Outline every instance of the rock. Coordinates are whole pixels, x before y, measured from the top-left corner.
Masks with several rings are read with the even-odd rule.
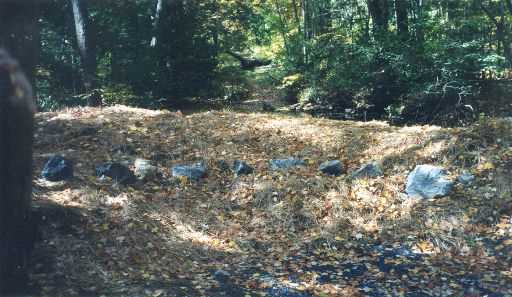
[[[103,164],[96,167],[96,175],[99,177],[109,177],[118,183],[125,184],[129,184],[134,183],[136,179],[135,176],[131,170],[123,164],[115,162],[108,162]]]
[[[435,197],[448,195],[453,190],[454,182],[448,179],[446,170],[440,167],[429,165],[419,165],[407,176],[406,192],[409,197],[433,198]]]
[[[305,163],[303,160],[290,157],[289,158],[281,159],[274,159],[270,160],[270,166],[271,170],[286,170],[292,167],[301,166],[305,165]]]
[[[201,179],[202,178],[206,177],[207,173],[207,169],[205,165],[202,163],[195,163],[197,164],[187,165],[177,165],[172,168],[172,175],[175,177],[186,177],[189,179],[197,181]]]
[[[214,272],[214,277],[217,281],[222,282],[226,282],[231,276],[231,274],[225,270],[219,269]]]
[[[288,287],[281,285],[275,285],[266,290],[269,297],[309,297],[313,296],[308,293],[299,291],[299,290]]]
[[[326,161],[322,163],[319,167],[319,169],[322,173],[335,176],[338,176],[342,174],[344,170],[343,169],[342,163],[338,160],[332,160],[330,161]]]
[[[384,175],[382,167],[376,162],[373,162],[366,164],[361,167],[352,174],[352,177],[356,179],[360,178],[375,177],[383,176]]]
[[[62,156],[58,155],[54,155],[48,160],[43,169],[41,175],[43,178],[49,181],[61,181],[67,179],[73,178],[73,163]]]
[[[237,160],[235,161],[234,162],[233,169],[236,175],[247,175],[253,173],[254,169],[254,168],[249,165],[245,162],[243,161]]]
[[[469,172],[467,171],[463,171],[462,174],[457,177],[458,182],[464,185],[468,185],[472,183],[475,179],[475,176]]]
[[[155,177],[158,171],[157,167],[151,164],[151,161],[143,159],[136,159],[134,163],[134,175],[138,178],[142,180],[146,180],[151,179]]]

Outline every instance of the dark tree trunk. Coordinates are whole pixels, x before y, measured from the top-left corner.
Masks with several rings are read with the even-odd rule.
[[[396,20],[398,35],[403,39],[407,39],[409,36],[409,32],[408,11],[408,1],[406,0],[395,0],[395,6]]]
[[[96,46],[92,28],[92,24],[89,17],[86,0],[71,0],[74,19],[77,43],[84,73],[83,81],[84,79],[84,85],[86,92],[92,92],[96,87],[96,70],[97,66],[96,53]],[[101,100],[89,100],[88,104],[91,106],[96,106],[101,105]]]
[[[170,57],[172,53],[169,45],[173,28],[165,28],[170,22],[171,15],[170,14],[171,5],[170,1],[157,0],[154,16],[153,27],[153,36],[151,42],[151,46],[155,48],[155,52],[156,60],[155,58],[157,72],[155,80],[156,84],[154,88],[157,96],[161,97],[165,97],[169,95],[168,93],[169,81],[171,81],[170,61]],[[177,2],[172,4],[177,5]]]
[[[33,117],[35,110],[30,84],[16,61],[8,55],[6,51],[0,49],[0,187],[0,296],[12,290],[26,287],[25,269],[34,243],[37,225],[33,220],[31,213],[32,167]]]
[[[32,91],[30,84],[35,82],[35,69],[39,48],[39,29],[37,23],[37,1],[24,1],[6,0],[0,2],[0,47],[4,48],[14,54],[14,58],[8,55],[4,49],[0,50],[0,295],[3,296],[13,289],[26,288],[25,279],[25,269],[34,243],[37,226],[34,222],[31,212],[32,164],[33,116],[35,110]],[[27,74],[28,78],[24,75],[21,69]],[[20,61],[20,66],[16,60]]]
[[[389,19],[389,5],[388,0],[367,0],[368,10],[372,19],[373,23],[373,31],[375,39],[382,39],[386,33],[388,29]]]

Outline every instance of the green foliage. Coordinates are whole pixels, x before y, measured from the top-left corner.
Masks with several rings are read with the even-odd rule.
[[[478,108],[485,106],[474,101],[490,94],[483,81],[510,78],[512,57],[511,43],[512,9],[503,1],[476,2],[472,1],[439,1],[407,2],[405,32],[399,32],[396,8],[390,0],[386,9],[379,11],[367,1],[336,0],[332,1],[251,0],[247,1],[216,0],[194,1],[165,1],[159,25],[155,23],[156,1],[131,0],[122,2],[98,1],[91,2],[90,13],[98,49],[98,63],[97,74],[100,87],[104,89],[107,103],[117,103],[158,106],[162,97],[169,103],[184,102],[191,98],[222,98],[229,102],[249,97],[254,83],[276,84],[288,103],[312,102],[364,111],[375,117],[397,118],[418,115],[425,121],[434,120],[436,113],[447,113],[466,104]],[[39,78],[39,101],[44,108],[75,104],[74,100],[55,100],[55,98],[71,98],[84,92],[82,67],[76,45],[68,1],[53,0],[45,2],[41,28],[42,49]],[[261,56],[273,60],[272,79],[262,79],[257,72],[242,71],[235,60],[227,54],[230,50],[248,57]],[[153,36],[158,42],[152,45]]]
[[[115,85],[106,87],[101,91],[104,105],[113,105],[117,104],[130,105],[140,106],[140,97],[135,94],[130,86],[122,84]]]
[[[278,88],[284,91],[286,101],[292,103],[296,103],[299,99],[299,95],[301,91],[304,86],[304,77],[301,73],[296,73],[291,75],[285,76],[282,80],[281,84]]]

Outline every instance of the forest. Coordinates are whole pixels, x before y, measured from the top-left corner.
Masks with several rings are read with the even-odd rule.
[[[510,111],[509,92],[510,65],[512,61],[511,36],[512,5],[510,1],[358,0],[322,1],[303,0],[205,1],[41,1],[37,23],[40,50],[36,65],[38,105],[41,110],[51,110],[62,107],[85,104],[91,96],[99,96],[106,105],[118,103],[153,108],[192,108],[213,102],[224,106],[252,97],[255,89],[270,88],[294,110],[338,118],[380,118],[400,123],[413,122],[459,125],[478,119],[480,114],[501,115]],[[243,64],[252,61],[269,63],[262,75],[253,74],[255,68]]]
[[[162,297],[181,296],[267,296],[271,297],[388,296],[512,296],[512,0],[1,0],[0,5],[0,297],[135,296]]]

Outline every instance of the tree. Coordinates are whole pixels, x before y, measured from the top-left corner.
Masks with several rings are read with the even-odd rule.
[[[157,44],[161,34],[162,34],[161,24],[161,20],[164,6],[163,4],[163,0],[157,0],[157,2],[154,16],[153,27],[153,36],[150,43],[152,47],[155,47]]]
[[[389,20],[389,5],[388,0],[367,0],[368,10],[372,19],[373,23],[373,31],[375,39],[381,39],[385,34],[388,30]]]
[[[96,87],[96,70],[97,66],[96,47],[95,40],[89,15],[86,0],[71,0],[73,14],[75,26],[77,44],[84,73],[84,78],[83,76],[85,91],[88,92],[92,92]],[[101,105],[101,100],[95,95],[91,95],[88,104],[91,106],[97,106]]]
[[[25,271],[34,242],[37,227],[31,211],[32,171],[33,116],[35,111],[32,91],[29,80],[20,68],[25,67],[33,81],[33,72],[36,59],[33,55],[37,46],[36,5],[34,1],[25,1],[21,3],[16,1],[5,1],[0,4],[1,17],[4,23],[0,30],[0,45],[15,51],[17,57],[23,59],[21,65],[4,50],[0,50],[0,203],[0,295],[13,289],[26,287],[21,283],[25,278]]]
[[[395,0],[394,2],[395,6],[396,22],[398,34],[402,39],[407,39],[409,35],[409,31],[408,10],[408,1],[404,0]]]
[[[512,3],[508,0],[506,1],[498,1],[496,9],[497,10],[496,14],[491,11],[486,5],[483,1],[480,5],[482,9],[489,19],[496,27],[497,50],[502,52],[503,56],[512,64],[512,53],[510,37],[510,29],[507,23],[507,18],[505,10],[505,4],[511,14],[512,12]]]

